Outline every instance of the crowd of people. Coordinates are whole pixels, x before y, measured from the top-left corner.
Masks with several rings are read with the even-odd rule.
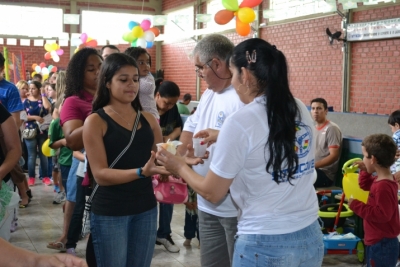
[[[48,243],[46,247],[67,253],[53,256],[38,255],[7,245],[1,245],[0,249],[9,256],[20,254],[14,266],[61,266],[151,266],[155,244],[164,246],[172,254],[180,251],[170,235],[174,204],[156,203],[151,176],[157,174],[168,180],[169,175],[181,176],[189,186],[185,213],[184,246],[190,246],[193,238],[200,239],[201,267],[254,266],[261,261],[263,266],[312,267],[322,266],[324,247],[321,229],[318,219],[318,200],[314,188],[333,186],[342,147],[342,133],[337,125],[327,119],[328,106],[324,98],[315,98],[310,102],[311,112],[290,90],[286,57],[277,47],[259,38],[248,39],[235,46],[226,36],[211,33],[196,44],[193,53],[196,74],[209,85],[202,95],[196,110],[183,124],[181,114],[189,115],[190,94],[184,94],[182,101],[180,88],[176,82],[154,78],[150,71],[151,56],[144,48],[132,47],[121,53],[116,46],[108,45],[98,51],[93,48],[81,48],[71,59],[66,70],[50,74],[46,82],[37,73],[30,82],[20,81],[15,86],[0,76],[0,122],[4,135],[4,153],[0,153],[0,178],[5,182],[11,180],[17,187],[21,199],[19,208],[27,208],[33,196],[29,187],[37,185],[36,160],[40,161],[38,175],[43,184],[54,187],[54,204],[64,203],[63,229],[59,238]],[[395,111],[388,120],[395,136],[375,135],[365,138],[362,145],[364,160],[357,163],[360,169],[360,186],[371,191],[367,204],[349,198],[349,205],[364,221],[368,266],[395,266],[399,255],[398,235],[400,228],[397,194],[400,165],[395,159],[400,140],[400,111]],[[75,257],[77,244],[82,236],[83,218],[89,216],[90,234],[87,242],[86,261]],[[195,158],[193,151],[193,138],[201,138],[208,146],[208,152],[204,158]],[[178,139],[181,143],[174,155],[155,145]],[[16,179],[15,168],[26,169],[28,178]],[[84,210],[87,195],[91,201],[91,210]],[[49,156],[41,148],[48,138]],[[4,66],[4,58],[0,53],[0,74]]]

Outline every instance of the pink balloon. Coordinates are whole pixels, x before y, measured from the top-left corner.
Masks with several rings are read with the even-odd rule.
[[[145,31],[146,31],[150,29],[151,23],[149,20],[143,20],[140,25],[144,32]]]
[[[82,33],[80,37],[80,38],[82,41],[82,43],[86,43],[88,37],[86,33]]]
[[[43,68],[47,66],[46,65],[44,62],[41,62],[39,66],[41,67],[39,68]]]
[[[59,55],[59,56],[63,55],[64,52],[63,49],[60,49],[56,50],[57,55]]]

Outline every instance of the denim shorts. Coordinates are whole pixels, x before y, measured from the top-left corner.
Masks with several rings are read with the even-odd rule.
[[[366,246],[366,250],[367,266],[370,267],[382,267],[395,266],[397,262],[399,255],[399,242],[396,236],[395,238],[384,238],[375,244],[370,246]]]
[[[293,233],[272,235],[241,235],[236,237],[232,267],[256,267],[260,266],[277,267],[321,267],[324,254],[324,249],[323,238],[318,221],[314,221],[311,225]]]
[[[69,173],[67,181],[67,193],[66,197],[68,201],[72,202],[76,202],[76,198],[77,182],[76,184],[77,178],[76,174],[78,166],[80,162],[79,160],[73,157],[72,164]]]

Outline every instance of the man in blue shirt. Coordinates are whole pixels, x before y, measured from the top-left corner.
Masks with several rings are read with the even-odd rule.
[[[12,115],[16,123],[18,128],[21,126],[20,119],[20,113],[23,109],[23,107],[18,89],[15,85],[11,83],[4,79],[3,74],[4,69],[5,65],[5,59],[0,52],[0,101],[4,106]]]

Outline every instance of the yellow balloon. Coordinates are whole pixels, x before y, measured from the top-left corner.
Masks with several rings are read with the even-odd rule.
[[[136,26],[132,28],[132,34],[134,38],[140,38],[144,33],[143,29],[140,26]]]
[[[43,143],[42,147],[42,151],[43,155],[45,155],[47,157],[51,157],[51,147],[50,149],[49,144],[50,140],[48,139]]]
[[[31,75],[32,79],[33,77],[33,76],[37,74],[36,72],[32,72]]]
[[[347,199],[351,197],[358,200],[363,202],[366,203],[368,198],[369,192],[370,191],[365,191],[359,187],[358,178],[358,174],[356,173],[349,173],[345,174],[342,182],[343,186],[343,189]]]
[[[56,43],[52,43],[51,46],[51,50],[57,50],[58,48],[58,44]]]
[[[46,43],[44,47],[47,52],[49,52],[53,49],[52,48],[51,44],[47,43]]]
[[[240,8],[237,12],[237,16],[241,22],[246,23],[250,23],[254,21],[256,16],[254,10],[248,7],[242,7],[244,8]]]
[[[44,80],[48,79],[49,75],[50,74],[43,74],[43,80]]]

